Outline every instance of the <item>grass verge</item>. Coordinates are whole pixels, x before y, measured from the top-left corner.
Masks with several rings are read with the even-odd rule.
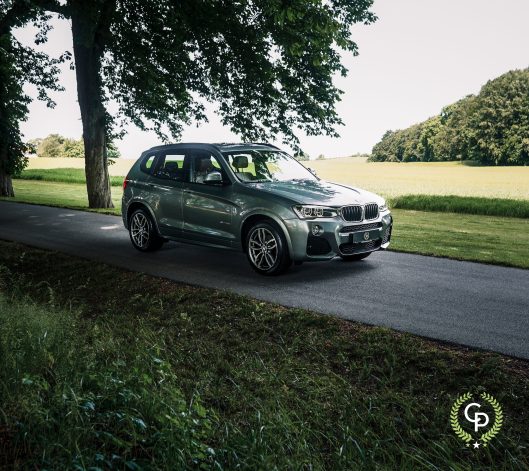
[[[521,218],[529,218],[529,200],[517,200],[493,198],[471,197],[467,197],[451,195],[446,196],[438,195],[424,195],[406,195],[393,198],[390,199],[390,207],[397,209],[404,209],[421,211],[442,212],[506,217]]]
[[[84,169],[76,168],[55,168],[53,169],[25,169],[17,179],[26,180],[46,181],[68,183],[86,184],[85,172]],[[122,186],[124,177],[120,176],[110,176],[110,181],[112,186]]]
[[[442,257],[523,268],[529,268],[529,220],[513,218],[456,214],[452,213],[440,213],[404,210],[392,210],[394,218],[394,229],[390,249],[398,251]]]
[[[475,469],[515,470],[527,468],[529,377],[528,363],[494,354],[447,346],[385,329],[368,327],[296,309],[289,309],[231,294],[184,285],[14,243],[0,242],[1,294],[0,346],[4,360],[1,365],[0,443],[9,443],[1,455],[5,463],[32,468],[79,468],[180,469],[184,466],[218,469]],[[501,402],[506,420],[500,434],[484,449],[467,449],[449,428],[449,413],[454,399],[465,391],[488,392]]]
[[[94,210],[89,209],[85,184],[41,181],[18,180],[14,180],[13,183],[15,194],[15,198],[8,198],[0,197],[0,200],[37,204],[98,212],[108,214],[120,215],[122,191],[121,187],[112,187],[112,198],[115,208],[102,210],[98,209]]]

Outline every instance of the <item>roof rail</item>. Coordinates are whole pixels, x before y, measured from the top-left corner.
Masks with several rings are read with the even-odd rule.
[[[275,148],[275,149],[279,149],[279,148],[271,144],[263,142],[251,142],[235,143],[231,143],[224,142],[220,143],[215,143],[211,145],[222,146],[250,146],[254,145],[259,146],[265,146]]]
[[[278,147],[269,143],[255,143],[253,144],[260,145],[271,147],[276,149],[280,149]]]

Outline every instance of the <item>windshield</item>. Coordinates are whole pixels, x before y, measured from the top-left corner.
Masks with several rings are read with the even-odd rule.
[[[231,168],[239,180],[246,183],[259,182],[271,182],[297,180],[316,180],[316,177],[307,169],[296,160],[284,152],[264,150],[245,150],[237,152],[225,152],[223,154]]]

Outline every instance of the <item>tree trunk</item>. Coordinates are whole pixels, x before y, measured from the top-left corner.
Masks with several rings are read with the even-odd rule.
[[[0,196],[5,197],[14,197],[14,192],[12,184],[12,180],[11,176],[6,173],[0,168]]]
[[[8,135],[9,123],[5,122],[6,118],[4,96],[0,96],[0,174],[0,196],[5,197],[14,197],[14,192],[12,184],[12,178],[6,169],[9,169],[9,147],[6,141],[6,136]],[[0,79],[4,79],[4,76],[0,76]]]
[[[106,122],[107,116],[103,101],[100,73],[102,49],[97,43],[94,31],[94,22],[93,15],[88,14],[84,6],[92,2],[76,2],[71,12],[74,54],[75,58],[78,97],[83,127],[83,136],[85,151],[85,169],[89,208],[113,208],[107,160],[107,129]]]

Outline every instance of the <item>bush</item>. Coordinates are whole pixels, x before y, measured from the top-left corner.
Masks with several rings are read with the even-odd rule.
[[[468,197],[449,195],[444,196],[436,195],[404,195],[390,199],[391,208],[421,211],[446,212],[481,215],[522,218],[529,218],[529,201],[525,200],[495,199],[479,197]]]

